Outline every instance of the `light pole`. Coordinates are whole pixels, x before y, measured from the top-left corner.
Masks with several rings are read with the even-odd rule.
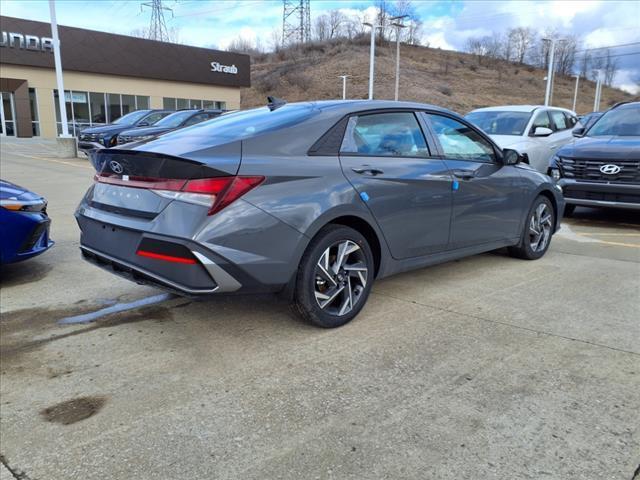
[[[574,112],[576,112],[577,99],[578,91],[579,80],[580,76],[578,75],[574,75],[576,82],[575,88],[574,95],[572,110]]]
[[[340,75],[339,78],[342,78],[342,99],[345,100],[346,98],[346,79],[350,76],[348,75]]]
[[[541,40],[550,42],[549,58],[548,67],[547,82],[545,96],[545,106],[549,106],[551,99],[553,78],[554,74],[554,59],[556,43],[562,42],[565,40],[563,39],[544,38]]]
[[[601,97],[602,81],[602,70],[598,70],[598,75],[596,85],[596,89],[595,94],[593,111],[598,112],[599,110]]]
[[[396,27],[396,66],[395,89],[395,95],[394,97],[395,101],[398,101],[399,95],[399,80],[400,58],[400,29],[407,27],[401,23],[409,15],[401,15],[403,16],[392,17],[391,20],[393,22],[392,25]]]
[[[61,137],[70,137],[67,119],[65,99],[65,93],[64,89],[62,71],[60,49],[60,44],[57,25],[55,9],[55,0],[49,0],[49,4],[52,36],[53,38],[54,60],[57,84],[59,107],[62,126],[62,133]]]
[[[369,100],[373,100],[374,73],[375,57],[375,29],[383,27],[380,25],[374,25],[367,22],[363,22],[363,25],[369,26],[371,29],[370,57],[369,83]]]

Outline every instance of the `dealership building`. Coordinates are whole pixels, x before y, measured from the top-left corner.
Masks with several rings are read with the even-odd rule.
[[[250,86],[250,58],[246,55],[69,27],[59,26],[59,32],[67,118],[73,133],[86,126],[108,123],[131,111],[150,108],[155,109],[213,108],[240,109],[240,88]],[[0,135],[6,136],[55,138],[62,131],[50,24],[10,17],[0,16],[0,101]]]

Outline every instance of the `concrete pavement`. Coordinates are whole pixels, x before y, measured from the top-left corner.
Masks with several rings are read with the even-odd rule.
[[[498,251],[378,281],[362,314],[353,323],[336,330],[319,330],[299,322],[282,303],[270,297],[236,297],[196,303],[181,298],[101,318],[92,324],[60,326],[55,321],[112,304],[156,295],[158,291],[124,281],[80,261],[73,209],[91,181],[92,171],[85,159],[61,161],[28,149],[2,148],[1,176],[47,196],[56,247],[42,256],[21,265],[3,268],[1,298],[0,450],[8,467],[30,479],[162,479],[257,478],[568,479],[630,479],[640,463],[640,222],[638,215],[580,209],[555,238],[547,255],[537,262],[515,260]]]

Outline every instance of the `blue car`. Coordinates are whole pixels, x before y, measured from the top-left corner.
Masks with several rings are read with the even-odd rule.
[[[0,180],[0,222],[2,229],[0,236],[0,263],[5,264],[19,262],[41,254],[53,246],[54,242],[49,237],[50,219],[46,213],[47,201],[43,197],[9,182]]]

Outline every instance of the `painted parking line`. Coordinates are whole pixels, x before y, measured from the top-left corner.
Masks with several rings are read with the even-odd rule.
[[[93,170],[93,166],[83,164],[70,162],[48,158],[30,155],[25,154],[16,152],[6,152],[7,154],[12,155],[16,155],[21,156],[27,158],[39,160],[54,163],[72,166],[74,167],[90,169]]]
[[[559,236],[571,240],[583,243],[596,243],[605,245],[618,246],[633,248],[640,248],[640,244],[635,244],[620,242],[598,239],[600,238],[592,238],[593,233],[579,232],[575,231],[565,223],[561,227],[557,234]],[[611,236],[621,235],[612,233]],[[624,235],[637,235],[635,234],[621,234]]]

